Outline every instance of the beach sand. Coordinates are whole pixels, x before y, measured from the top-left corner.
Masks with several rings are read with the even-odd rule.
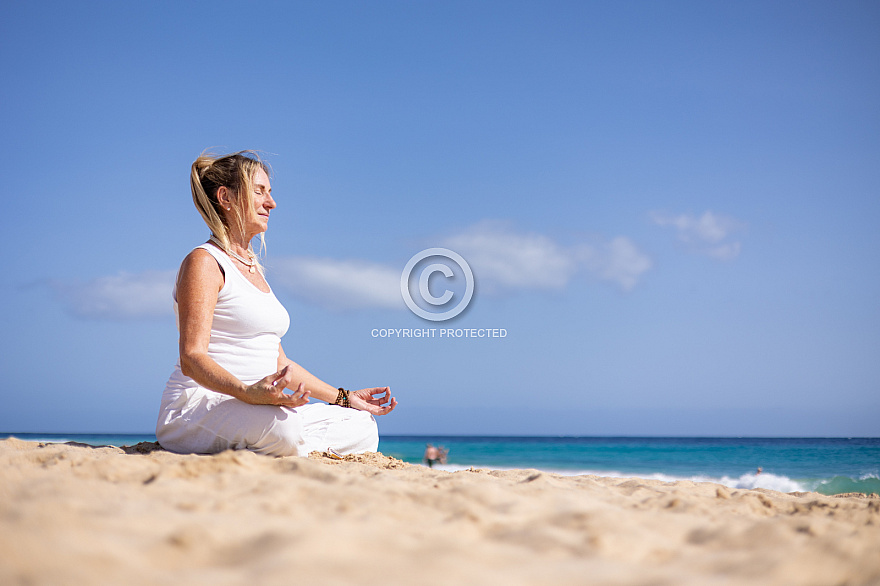
[[[532,470],[443,472],[372,453],[337,461],[314,454],[309,458],[271,458],[247,452],[226,452],[211,456],[175,455],[144,444],[127,448],[25,442],[12,438],[0,442],[0,585],[79,584],[424,584],[622,584],[633,585],[732,584],[837,585],[880,584],[880,498],[730,489],[718,484],[557,475]]]

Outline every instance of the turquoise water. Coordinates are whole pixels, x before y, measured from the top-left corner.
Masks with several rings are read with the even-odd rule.
[[[734,488],[766,488],[785,492],[816,491],[826,494],[853,492],[880,493],[880,438],[668,438],[512,437],[444,437],[395,436],[381,438],[380,451],[410,462],[420,462],[427,441],[450,450],[446,470],[473,467],[496,468],[532,468],[564,474],[592,474],[607,476],[654,478],[667,481],[683,479],[718,482]]]
[[[475,468],[532,468],[564,474],[589,474],[624,477],[635,476],[669,481],[683,479],[718,482],[734,488],[767,488],[784,492],[813,491],[829,494],[851,492],[880,493],[880,438],[641,438],[417,436],[382,436],[379,448],[384,454],[412,463],[420,463],[427,443],[443,446],[449,450],[448,462],[438,468],[449,470]],[[155,441],[155,435],[47,434],[11,434],[20,439],[55,442],[74,441],[95,445],[131,445],[141,441]]]

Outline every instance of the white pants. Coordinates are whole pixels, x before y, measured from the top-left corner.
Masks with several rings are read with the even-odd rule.
[[[155,436],[164,449],[178,453],[215,453],[229,449],[247,449],[258,453],[276,456],[306,456],[313,451],[325,451],[330,447],[342,454],[377,451],[379,438],[375,419],[367,412],[320,403],[308,404],[294,409],[263,405],[250,405],[229,396],[199,388],[168,403],[163,399]]]

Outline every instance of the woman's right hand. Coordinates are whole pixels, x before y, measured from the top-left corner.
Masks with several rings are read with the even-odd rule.
[[[304,384],[300,383],[296,391],[291,394],[284,393],[284,389],[292,382],[293,374],[287,365],[281,370],[247,387],[244,393],[239,399],[249,404],[283,406],[293,408],[308,404],[310,392],[304,389]]]

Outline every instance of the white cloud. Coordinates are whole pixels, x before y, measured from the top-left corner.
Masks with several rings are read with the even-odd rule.
[[[481,291],[495,293],[525,289],[554,290],[564,289],[577,274],[585,274],[628,291],[636,286],[643,273],[651,268],[652,262],[629,238],[623,237],[564,246],[546,235],[516,230],[511,224],[486,221],[427,245],[444,246],[462,255],[472,267]],[[334,310],[373,308],[406,310],[400,291],[400,280],[403,267],[353,259],[344,260],[310,257],[281,257],[267,260],[268,276],[272,285],[306,302]],[[173,304],[171,294],[176,271],[171,270],[101,277],[85,283],[51,283],[56,294],[69,311],[78,316],[99,319],[130,319],[173,316]],[[720,248],[714,253],[722,257],[731,251]]]
[[[506,224],[486,221],[478,224],[460,233],[444,239],[442,245],[462,255],[476,272],[478,278],[482,284],[484,280],[496,286],[515,288],[557,289],[565,286],[578,268],[576,256],[547,237],[542,235],[515,231]]]
[[[631,290],[637,283],[642,274],[651,268],[652,264],[650,258],[640,251],[632,241],[625,237],[616,237],[607,243],[603,244],[589,258],[587,265],[594,273],[600,279],[614,283],[626,291]]]
[[[120,273],[114,276],[101,277],[84,283],[74,283],[52,282],[51,286],[58,297],[72,314],[82,317],[100,319],[134,319],[173,316],[173,302],[171,294],[176,271],[149,271],[137,274]]]
[[[462,255],[473,270],[481,291],[491,293],[524,289],[563,289],[579,271],[628,291],[634,287],[643,273],[651,267],[651,261],[633,242],[622,236],[609,241],[565,247],[547,236],[515,230],[509,223],[486,221],[447,237],[426,244],[448,248]],[[270,261],[270,278],[274,285],[307,302],[335,310],[345,310],[366,308],[407,309],[400,295],[400,281],[403,265],[393,266],[361,260],[343,260],[309,257],[288,257]]]
[[[741,247],[741,243],[737,241],[715,247],[708,248],[703,252],[709,256],[721,260],[730,260],[735,258],[739,255]]]
[[[651,260],[627,237],[617,237],[609,241],[599,241],[566,247],[543,235],[515,230],[509,223],[488,221],[482,222],[446,239],[443,245],[461,254],[472,267],[483,290],[496,291],[507,289],[562,289],[578,272],[585,272],[600,280],[609,282],[628,292],[634,287],[642,274],[652,267]]]
[[[731,235],[743,229],[745,224],[734,218],[707,211],[700,216],[689,214],[672,215],[661,212],[653,212],[649,215],[655,224],[662,227],[671,227],[675,229],[678,240],[687,245],[690,250],[721,260],[730,260],[738,256],[741,248],[741,242],[729,240]]]
[[[400,294],[400,278],[402,269],[360,260],[342,260],[308,257],[288,257],[271,261],[270,277],[273,282],[300,299],[332,309],[340,310],[373,307],[396,309],[406,309]]]
[[[473,270],[481,291],[492,293],[525,289],[563,289],[577,273],[587,274],[627,291],[636,286],[642,274],[651,268],[652,262],[630,239],[623,237],[565,247],[546,235],[515,230],[511,224],[497,221],[485,221],[459,232],[426,244],[448,248],[462,255]],[[400,279],[403,265],[393,266],[361,260],[344,260],[309,257],[289,257],[270,261],[270,278],[274,285],[304,301],[335,310],[361,309],[370,307],[403,310],[407,309],[400,295]]]

